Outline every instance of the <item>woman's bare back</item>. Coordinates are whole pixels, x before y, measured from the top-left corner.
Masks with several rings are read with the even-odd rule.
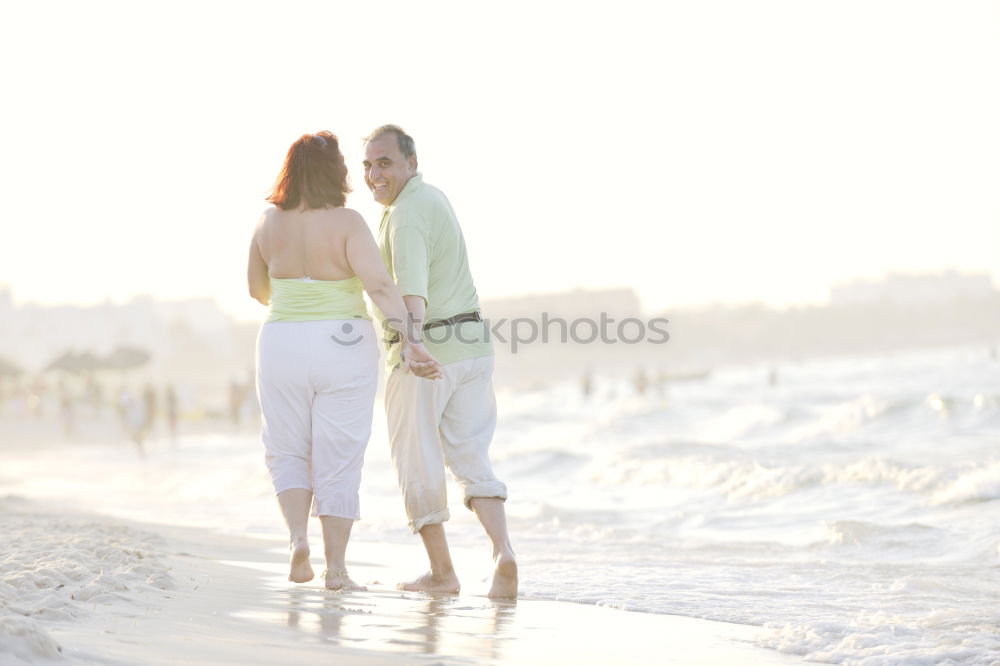
[[[361,216],[355,210],[344,208],[332,208],[305,210],[284,210],[273,208],[265,212],[257,234],[258,247],[268,269],[268,276],[275,278],[311,278],[317,280],[338,280],[354,277],[347,255],[347,240],[356,229]]]

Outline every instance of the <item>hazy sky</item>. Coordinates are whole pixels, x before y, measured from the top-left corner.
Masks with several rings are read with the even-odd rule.
[[[423,176],[447,192],[463,224],[478,288],[484,298],[581,287],[635,286],[649,309],[714,300],[783,303],[823,300],[829,284],[856,276],[952,268],[990,272],[1000,284],[1000,11],[996,2],[810,2],[379,2],[172,2],[8,2],[0,12],[0,57],[4,64],[0,170],[6,204],[0,247],[0,283],[12,285],[16,302],[87,303],[147,293],[163,298],[210,296],[243,318],[264,315],[245,292],[248,239],[289,144],[303,133],[327,128],[341,137],[356,189],[349,202],[375,227],[379,213],[362,181],[360,137],[382,122],[398,122],[415,137]]]

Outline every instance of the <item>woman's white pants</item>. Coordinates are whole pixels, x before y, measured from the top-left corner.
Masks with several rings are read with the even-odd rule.
[[[312,515],[341,517],[356,520],[360,518],[359,491],[364,454],[370,437],[377,380],[378,348],[375,330],[371,322],[363,319],[265,323],[258,334],[256,356],[256,387],[262,415],[262,434],[266,462],[276,493],[295,488],[310,490],[314,494]]]

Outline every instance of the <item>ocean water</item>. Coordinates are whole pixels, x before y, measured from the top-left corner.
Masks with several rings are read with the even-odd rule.
[[[748,624],[760,627],[757,644],[819,661],[848,664],[1000,664],[1000,364],[982,347],[800,362],[769,367],[718,368],[705,378],[670,383],[639,394],[628,382],[598,377],[588,398],[576,383],[563,382],[525,392],[499,391],[500,420],[492,451],[497,473],[511,487],[508,514],[514,544],[522,561],[522,595]],[[76,506],[147,521],[201,525],[225,532],[278,535],[283,530],[254,434],[188,436],[175,445],[160,439],[143,459],[123,442],[5,455],[0,492],[70,502]],[[355,527],[355,539],[418,545],[405,528],[378,406],[362,487],[363,520]],[[458,549],[484,549],[481,530],[453,492],[449,540]]]

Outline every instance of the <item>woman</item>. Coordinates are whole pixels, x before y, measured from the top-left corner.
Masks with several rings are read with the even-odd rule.
[[[262,412],[262,433],[266,461],[290,535],[290,581],[300,583],[313,579],[307,536],[309,509],[321,519],[327,567],[324,585],[330,589],[365,589],[350,579],[345,566],[345,552],[353,521],[359,520],[359,487],[364,453],[370,434],[377,379],[377,338],[362,297],[362,287],[404,339],[408,367],[418,375],[434,379],[440,376],[440,368],[423,346],[404,331],[407,314],[401,295],[387,272],[366,222],[357,212],[344,207],[349,188],[347,169],[336,137],[327,131],[303,136],[291,146],[269,200],[274,206],[263,213],[251,241],[248,270],[250,296],[270,307],[270,314],[260,331],[257,344],[257,390]]]

